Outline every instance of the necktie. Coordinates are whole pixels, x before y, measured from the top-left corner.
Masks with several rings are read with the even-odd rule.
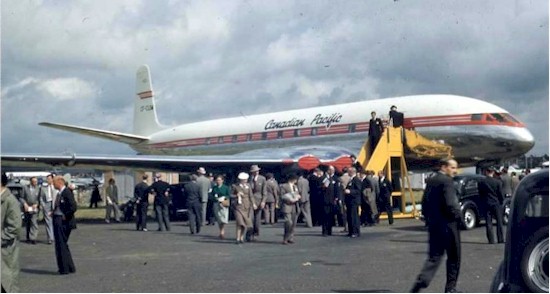
[[[61,202],[61,196],[59,191],[56,196],[55,204],[55,208],[58,208]]]

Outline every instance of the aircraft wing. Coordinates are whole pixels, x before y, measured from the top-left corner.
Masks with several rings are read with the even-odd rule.
[[[272,149],[258,150],[232,155],[192,156],[126,155],[51,155],[29,154],[1,154],[1,168],[11,167],[22,168],[39,168],[50,169],[55,168],[104,169],[121,170],[130,168],[151,171],[195,172],[198,166],[213,168],[227,167],[244,168],[254,164],[265,166],[294,166],[304,169],[310,170],[320,165],[333,165],[338,169],[351,165],[353,161],[349,152],[335,148],[327,147],[328,148]]]
[[[146,137],[123,133],[102,130],[90,128],[75,126],[71,125],[61,124],[46,122],[40,122],[39,125],[62,130],[80,134],[82,134],[115,141],[128,144],[137,144],[147,140],[149,139]]]

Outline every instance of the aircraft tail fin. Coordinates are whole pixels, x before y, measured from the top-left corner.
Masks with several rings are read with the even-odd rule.
[[[128,144],[137,144],[148,140],[148,137],[124,133],[108,131],[90,128],[75,126],[71,125],[61,124],[46,122],[40,122],[39,125],[62,130],[96,137],[111,140]]]
[[[137,71],[136,76],[136,92],[134,114],[134,128],[133,133],[140,136],[147,136],[164,128],[159,123],[157,117],[153,91],[152,87],[150,71],[148,65],[141,65]]]

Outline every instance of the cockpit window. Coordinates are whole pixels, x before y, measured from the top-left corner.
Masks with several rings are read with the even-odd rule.
[[[517,123],[520,123],[520,121],[515,118],[511,115],[507,113],[503,113],[505,114],[501,114],[505,117],[510,121]]]
[[[492,113],[491,116],[493,116],[497,121],[503,123],[508,121],[500,114],[496,113]]]

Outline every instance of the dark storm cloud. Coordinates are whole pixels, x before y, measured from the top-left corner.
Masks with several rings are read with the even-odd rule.
[[[537,144],[533,152],[539,154],[548,151],[548,3],[544,1],[369,1],[263,2],[245,1],[207,2],[94,1],[82,4],[11,0],[2,4],[2,150],[9,152],[36,152],[38,148],[53,152],[68,148],[85,153],[132,152],[123,145],[39,127],[35,123],[44,120],[129,132],[132,128],[135,71],[140,64],[150,64],[159,120],[169,125],[213,118],[227,117],[412,94],[448,93],[479,98],[503,107],[527,124],[536,137]],[[28,105],[45,105],[34,117]],[[52,143],[39,145],[33,138]]]

